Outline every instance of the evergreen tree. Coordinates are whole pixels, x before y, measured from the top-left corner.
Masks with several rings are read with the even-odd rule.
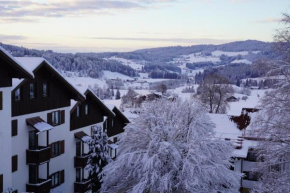
[[[93,191],[93,192],[97,192],[101,186],[103,176],[101,173],[103,169],[107,164],[111,162],[111,158],[109,155],[108,137],[106,133],[105,131],[104,133],[101,122],[93,127],[93,133],[90,139],[88,136],[85,140],[89,147],[89,155],[88,162],[86,168],[88,170],[89,176],[90,181],[91,179],[91,183],[90,185]]]
[[[117,100],[121,99],[121,97],[119,89],[118,89],[116,93],[116,95],[115,99]]]

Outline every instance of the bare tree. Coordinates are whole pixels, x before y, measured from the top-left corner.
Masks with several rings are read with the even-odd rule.
[[[160,93],[165,94],[167,91],[167,86],[165,84],[161,83],[162,84],[157,85],[156,90],[158,92],[162,92]]]
[[[232,86],[227,79],[221,76],[214,74],[209,74],[200,85],[197,90],[197,98],[207,107],[208,107],[210,113],[226,113],[227,107],[228,109],[228,104],[226,100],[234,91]]]

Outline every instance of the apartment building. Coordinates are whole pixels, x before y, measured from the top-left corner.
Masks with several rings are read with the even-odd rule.
[[[0,160],[1,165],[0,170],[0,193],[9,188],[13,188],[14,192],[89,192],[87,176],[84,168],[86,164],[88,149],[82,140],[84,136],[90,136],[92,127],[98,123],[102,124],[109,118],[115,117],[115,114],[109,109],[89,90],[83,93],[78,90],[65,79],[61,75],[49,62],[42,58],[29,57],[15,58],[10,55],[1,48],[0,53],[0,100],[3,110],[0,109],[0,151],[1,155]],[[115,129],[117,127],[111,127],[110,132]]]

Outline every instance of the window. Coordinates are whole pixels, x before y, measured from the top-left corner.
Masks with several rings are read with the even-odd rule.
[[[0,192],[3,192],[3,188],[4,190],[3,185],[4,187],[3,180],[3,174],[1,174],[0,177]]]
[[[47,123],[52,125],[54,126],[59,125],[65,123],[65,110],[61,110],[63,111],[55,111],[47,114]]]
[[[29,95],[30,99],[35,99],[36,97],[36,84],[34,83],[30,83],[29,86]]]
[[[76,182],[81,182],[81,168],[76,168]]]
[[[112,128],[114,126],[114,122],[112,118]]]
[[[60,115],[59,111],[54,111],[56,112],[52,112],[52,124],[55,125],[59,125],[60,123]]]
[[[17,135],[18,133],[18,121],[16,120],[12,120],[12,137]]]
[[[21,87],[19,88],[15,91],[15,101],[20,101],[21,99],[22,92],[22,88]]]
[[[18,156],[16,155],[14,156],[12,156],[12,172],[14,172],[18,170]]]
[[[29,165],[29,183],[34,184],[38,183],[38,166],[36,165]]]
[[[89,108],[87,103],[85,106],[85,115],[88,115],[89,113]]]
[[[52,158],[60,155],[64,153],[64,140],[60,141],[58,141],[53,143],[50,145],[51,151],[51,156]]]
[[[76,116],[79,117],[80,115],[80,106],[77,106]]]
[[[64,184],[64,170],[56,172],[51,175],[50,174],[51,184],[52,188],[54,188],[62,184],[63,182]]]
[[[43,90],[42,88],[43,92],[43,97],[48,97],[49,93],[48,92],[48,84],[49,83],[45,82],[43,84]]]
[[[3,94],[4,93],[0,92],[0,110],[3,110]]]

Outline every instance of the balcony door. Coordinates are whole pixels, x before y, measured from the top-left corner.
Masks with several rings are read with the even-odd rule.
[[[29,183],[32,184],[37,184],[38,182],[38,166],[34,165],[29,165]]]
[[[29,131],[29,149],[32,150],[36,150],[38,147],[38,137],[36,133],[36,131]]]

